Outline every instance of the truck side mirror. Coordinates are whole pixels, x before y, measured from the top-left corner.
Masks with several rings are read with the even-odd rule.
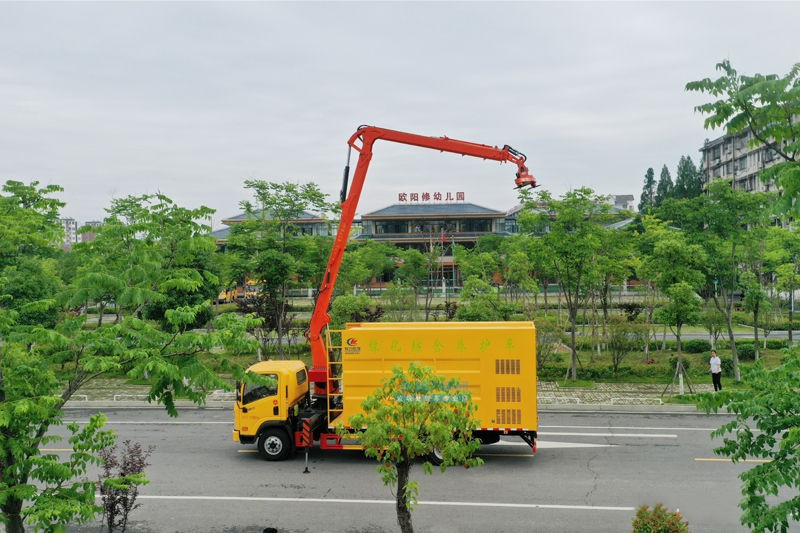
[[[237,380],[235,383],[235,396],[236,402],[241,403],[242,399],[241,392],[242,382]]]

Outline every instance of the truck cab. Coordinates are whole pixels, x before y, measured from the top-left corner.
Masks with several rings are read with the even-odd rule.
[[[248,368],[248,372],[260,376],[257,381],[250,383],[237,383],[234,416],[233,440],[245,444],[257,442],[260,453],[268,460],[279,460],[284,459],[294,453],[294,434],[297,429],[297,415],[300,409],[307,405],[309,394],[308,371],[303,361],[278,360],[259,362]]]

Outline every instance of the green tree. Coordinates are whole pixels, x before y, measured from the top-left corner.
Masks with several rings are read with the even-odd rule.
[[[769,305],[766,292],[759,279],[753,272],[748,271],[742,273],[740,283],[744,296],[743,302],[745,311],[749,312],[753,315],[755,360],[759,360],[759,332],[760,318],[762,314],[768,311]]]
[[[35,181],[28,184],[10,180],[3,185],[2,190],[4,194],[0,195],[0,270],[15,263],[23,256],[50,258],[54,257],[59,253],[54,244],[63,240],[63,229],[59,222],[59,210],[64,204],[49,195],[62,191],[61,187],[54,185],[39,188],[39,182]]]
[[[112,271],[125,285],[118,295],[120,304],[132,310],[115,324],[87,328],[85,313],[59,303],[66,302],[80,290],[76,284],[66,286],[63,294],[26,303],[25,308],[50,313],[58,319],[54,327],[20,323],[20,312],[5,305],[13,299],[4,291],[0,292],[0,496],[0,515],[8,531],[21,532],[26,522],[47,529],[92,518],[97,512],[94,482],[75,481],[86,474],[86,467],[96,460],[96,453],[111,443],[111,434],[102,430],[102,417],[94,418],[87,427],[68,426],[73,454],[66,460],[40,451],[51,428],[61,424],[63,404],[89,380],[112,371],[138,378],[151,377],[150,400],[163,403],[171,414],[176,415],[174,400],[180,394],[200,404],[209,390],[230,387],[214,370],[217,366],[240,378],[244,372],[241,367],[229,365],[222,357],[220,346],[232,349],[252,348],[252,344],[243,333],[252,319],[226,315],[219,318],[212,333],[201,333],[187,330],[209,303],[178,307],[165,311],[168,329],[134,315],[151,299],[163,298],[165,289],[197,279],[198,274],[183,268],[171,268],[171,262],[183,249],[180,244],[206,235],[209,228],[187,218],[173,224],[139,224],[130,219],[112,225],[119,232],[106,231],[88,258],[114,267]],[[46,218],[51,227],[42,222],[41,212],[54,204],[45,195],[55,191],[26,189],[29,194],[0,197],[0,205],[20,215],[6,220],[12,226],[6,234],[18,241],[2,243],[10,249],[25,250],[25,259],[47,259],[56,249],[52,239],[49,249],[30,233],[41,230],[44,235],[58,235],[58,219]],[[126,206],[159,210],[170,202],[160,200],[154,208],[136,199],[125,199]],[[5,277],[0,289],[9,286]],[[127,270],[119,265],[128,262]]]
[[[783,193],[778,198],[778,206],[781,211],[797,216],[800,212],[800,131],[797,124],[800,113],[800,63],[796,63],[786,76],[756,74],[752,76],[740,75],[727,59],[716,65],[716,70],[723,74],[715,80],[708,78],[687,83],[686,90],[708,94],[714,101],[696,106],[696,110],[708,116],[703,125],[708,129],[725,128],[727,134],[734,135],[749,132],[754,137],[753,145],[764,146],[780,158],[781,162],[761,171],[761,180],[776,183]]]
[[[639,212],[643,214],[650,214],[655,204],[656,185],[653,168],[648,168],[644,178],[644,183],[638,207]]]
[[[642,349],[644,344],[646,335],[645,330],[646,326],[639,322],[633,321],[623,316],[613,316],[609,322],[608,347],[611,358],[613,372],[617,373],[622,362],[626,355],[632,352]]]
[[[106,419],[101,415],[94,415],[82,429],[76,424],[68,424],[68,441],[73,450],[67,458],[60,458],[57,454],[40,452],[42,446],[61,439],[47,434],[49,427],[62,424],[60,406],[64,401],[57,395],[61,392],[59,382],[46,357],[27,351],[16,343],[6,342],[0,349],[0,446],[0,520],[5,523],[6,533],[19,533],[24,531],[26,522],[45,530],[57,530],[73,522],[84,522],[93,518],[99,510],[95,502],[95,487],[93,483],[81,480],[90,465],[100,463],[96,455],[115,440],[111,431],[101,429]]]
[[[769,370],[760,363],[745,371],[745,379],[749,386],[746,390],[726,390],[703,396],[701,404],[707,411],[717,412],[722,409],[735,417],[731,421],[722,425],[712,433],[712,437],[722,437],[723,445],[714,449],[716,454],[729,458],[735,463],[753,459],[761,461],[758,465],[740,474],[742,499],[739,505],[742,510],[741,522],[752,531],[786,532],[790,530],[790,521],[795,522],[800,516],[800,498],[796,494],[800,469],[800,426],[797,391],[800,386],[800,357],[796,350],[787,353],[784,362],[779,367]]]
[[[298,221],[308,216],[307,210],[313,210],[324,215],[334,210],[334,205],[327,202],[327,196],[321,192],[316,184],[277,183],[260,180],[247,180],[244,187],[252,191],[254,199],[241,202],[241,206],[245,213],[245,220],[232,227],[227,250],[237,257],[235,272],[241,284],[247,279],[254,281],[261,293],[256,302],[246,302],[247,311],[256,312],[263,320],[264,331],[256,331],[257,336],[265,342],[271,332],[275,332],[279,357],[284,357],[284,340],[288,332],[290,306],[288,296],[289,288],[300,282],[299,277],[301,273],[314,278],[314,273],[309,271],[313,262],[305,260],[307,253],[315,248]]]
[[[661,308],[657,313],[662,320],[669,325],[676,337],[679,364],[681,362],[682,352],[681,333],[683,325],[696,325],[700,320],[703,303],[702,299],[696,293],[694,289],[689,283],[683,282],[679,282],[667,287],[666,294],[669,299],[668,303]]]
[[[674,187],[670,172],[666,165],[663,165],[656,188],[656,192],[654,200],[654,206],[659,207],[666,199],[674,197]]]
[[[480,446],[480,441],[472,438],[472,431],[477,425],[474,415],[476,408],[468,391],[455,379],[446,379],[430,368],[412,362],[407,369],[395,367],[392,375],[384,380],[381,387],[362,403],[363,414],[354,415],[347,424],[351,427],[366,428],[363,432],[352,433],[343,427],[338,428],[339,434],[359,440],[367,456],[378,460],[378,470],[385,485],[395,485],[396,508],[398,523],[403,533],[411,533],[413,529],[411,514],[419,492],[418,483],[410,480],[410,470],[414,462],[422,460],[425,473],[431,474],[434,466],[429,459],[435,456],[442,472],[449,466],[461,465],[471,467],[481,465],[483,460],[472,456]]]
[[[547,228],[546,232],[540,238],[541,242],[549,251],[549,265],[566,299],[571,329],[571,375],[573,380],[577,379],[577,321],[578,313],[588,294],[589,284],[597,264],[597,257],[602,254],[606,241],[603,234],[608,230],[604,227],[611,221],[610,206],[605,196],[596,195],[590,188],[580,188],[568,192],[559,200],[554,199],[546,190],[532,196],[527,190],[519,194],[523,201],[523,209],[518,216],[520,227],[526,232]]]
[[[793,345],[794,295],[795,291],[800,287],[800,272],[798,272],[798,261],[800,261],[800,233],[789,228],[777,227],[771,227],[766,242],[766,263],[775,283],[774,287],[779,294],[783,293],[788,301],[788,335],[789,345]],[[776,311],[779,306],[775,306]]]
[[[460,300],[463,304],[458,307],[455,318],[462,321],[486,321],[509,320],[512,308],[500,301],[496,288],[475,276],[472,276],[465,281],[460,296]]]
[[[693,162],[690,156],[681,156],[678,164],[674,189],[674,197],[678,199],[693,198],[702,194],[702,182],[699,171]]]
[[[432,291],[429,282],[429,269],[428,262],[429,256],[415,249],[399,250],[399,258],[400,262],[394,274],[394,276],[397,286],[409,287],[413,292],[413,299],[409,308],[412,312],[416,311],[418,298],[419,294],[426,294],[426,302],[427,300],[427,294]]]
[[[748,192],[731,188],[730,180],[717,179],[708,184],[708,195],[701,196],[689,201],[695,211],[701,215],[704,222],[702,231],[692,231],[689,236],[691,241],[700,244],[706,252],[707,259],[705,271],[706,279],[704,292],[711,296],[716,307],[725,314],[728,337],[731,345],[735,381],[739,381],[741,377],[735,338],[733,331],[733,318],[735,293],[740,289],[739,281],[742,265],[747,263],[749,253],[759,247],[763,234],[758,230],[769,223],[769,206],[772,196],[767,193]]]

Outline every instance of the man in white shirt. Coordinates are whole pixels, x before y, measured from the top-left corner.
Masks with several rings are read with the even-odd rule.
[[[722,390],[721,379],[721,361],[717,354],[716,349],[711,351],[710,365],[712,380],[714,387],[715,392]]]

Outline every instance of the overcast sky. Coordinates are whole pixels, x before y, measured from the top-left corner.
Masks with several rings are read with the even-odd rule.
[[[507,143],[527,155],[530,169],[542,187],[557,195],[584,185],[604,194],[640,194],[646,168],[668,166],[674,179],[678,158],[689,154],[696,163],[702,142],[721,133],[703,130],[703,118],[692,109],[708,97],[684,91],[685,82],[718,75],[713,66],[726,57],[741,73],[786,73],[800,58],[800,2],[722,2],[508,2],[151,2],[29,3],[0,2],[0,178],[62,185],[63,214],[83,222],[103,217],[113,198],[161,192],[185,207],[209,206],[217,211],[212,224],[240,212],[239,202],[249,198],[244,179],[317,183],[332,199],[338,197],[348,138],[361,124],[501,146]],[[365,213],[395,203],[400,192],[464,192],[465,201],[503,211],[516,204],[512,166],[378,141],[358,212]]]

